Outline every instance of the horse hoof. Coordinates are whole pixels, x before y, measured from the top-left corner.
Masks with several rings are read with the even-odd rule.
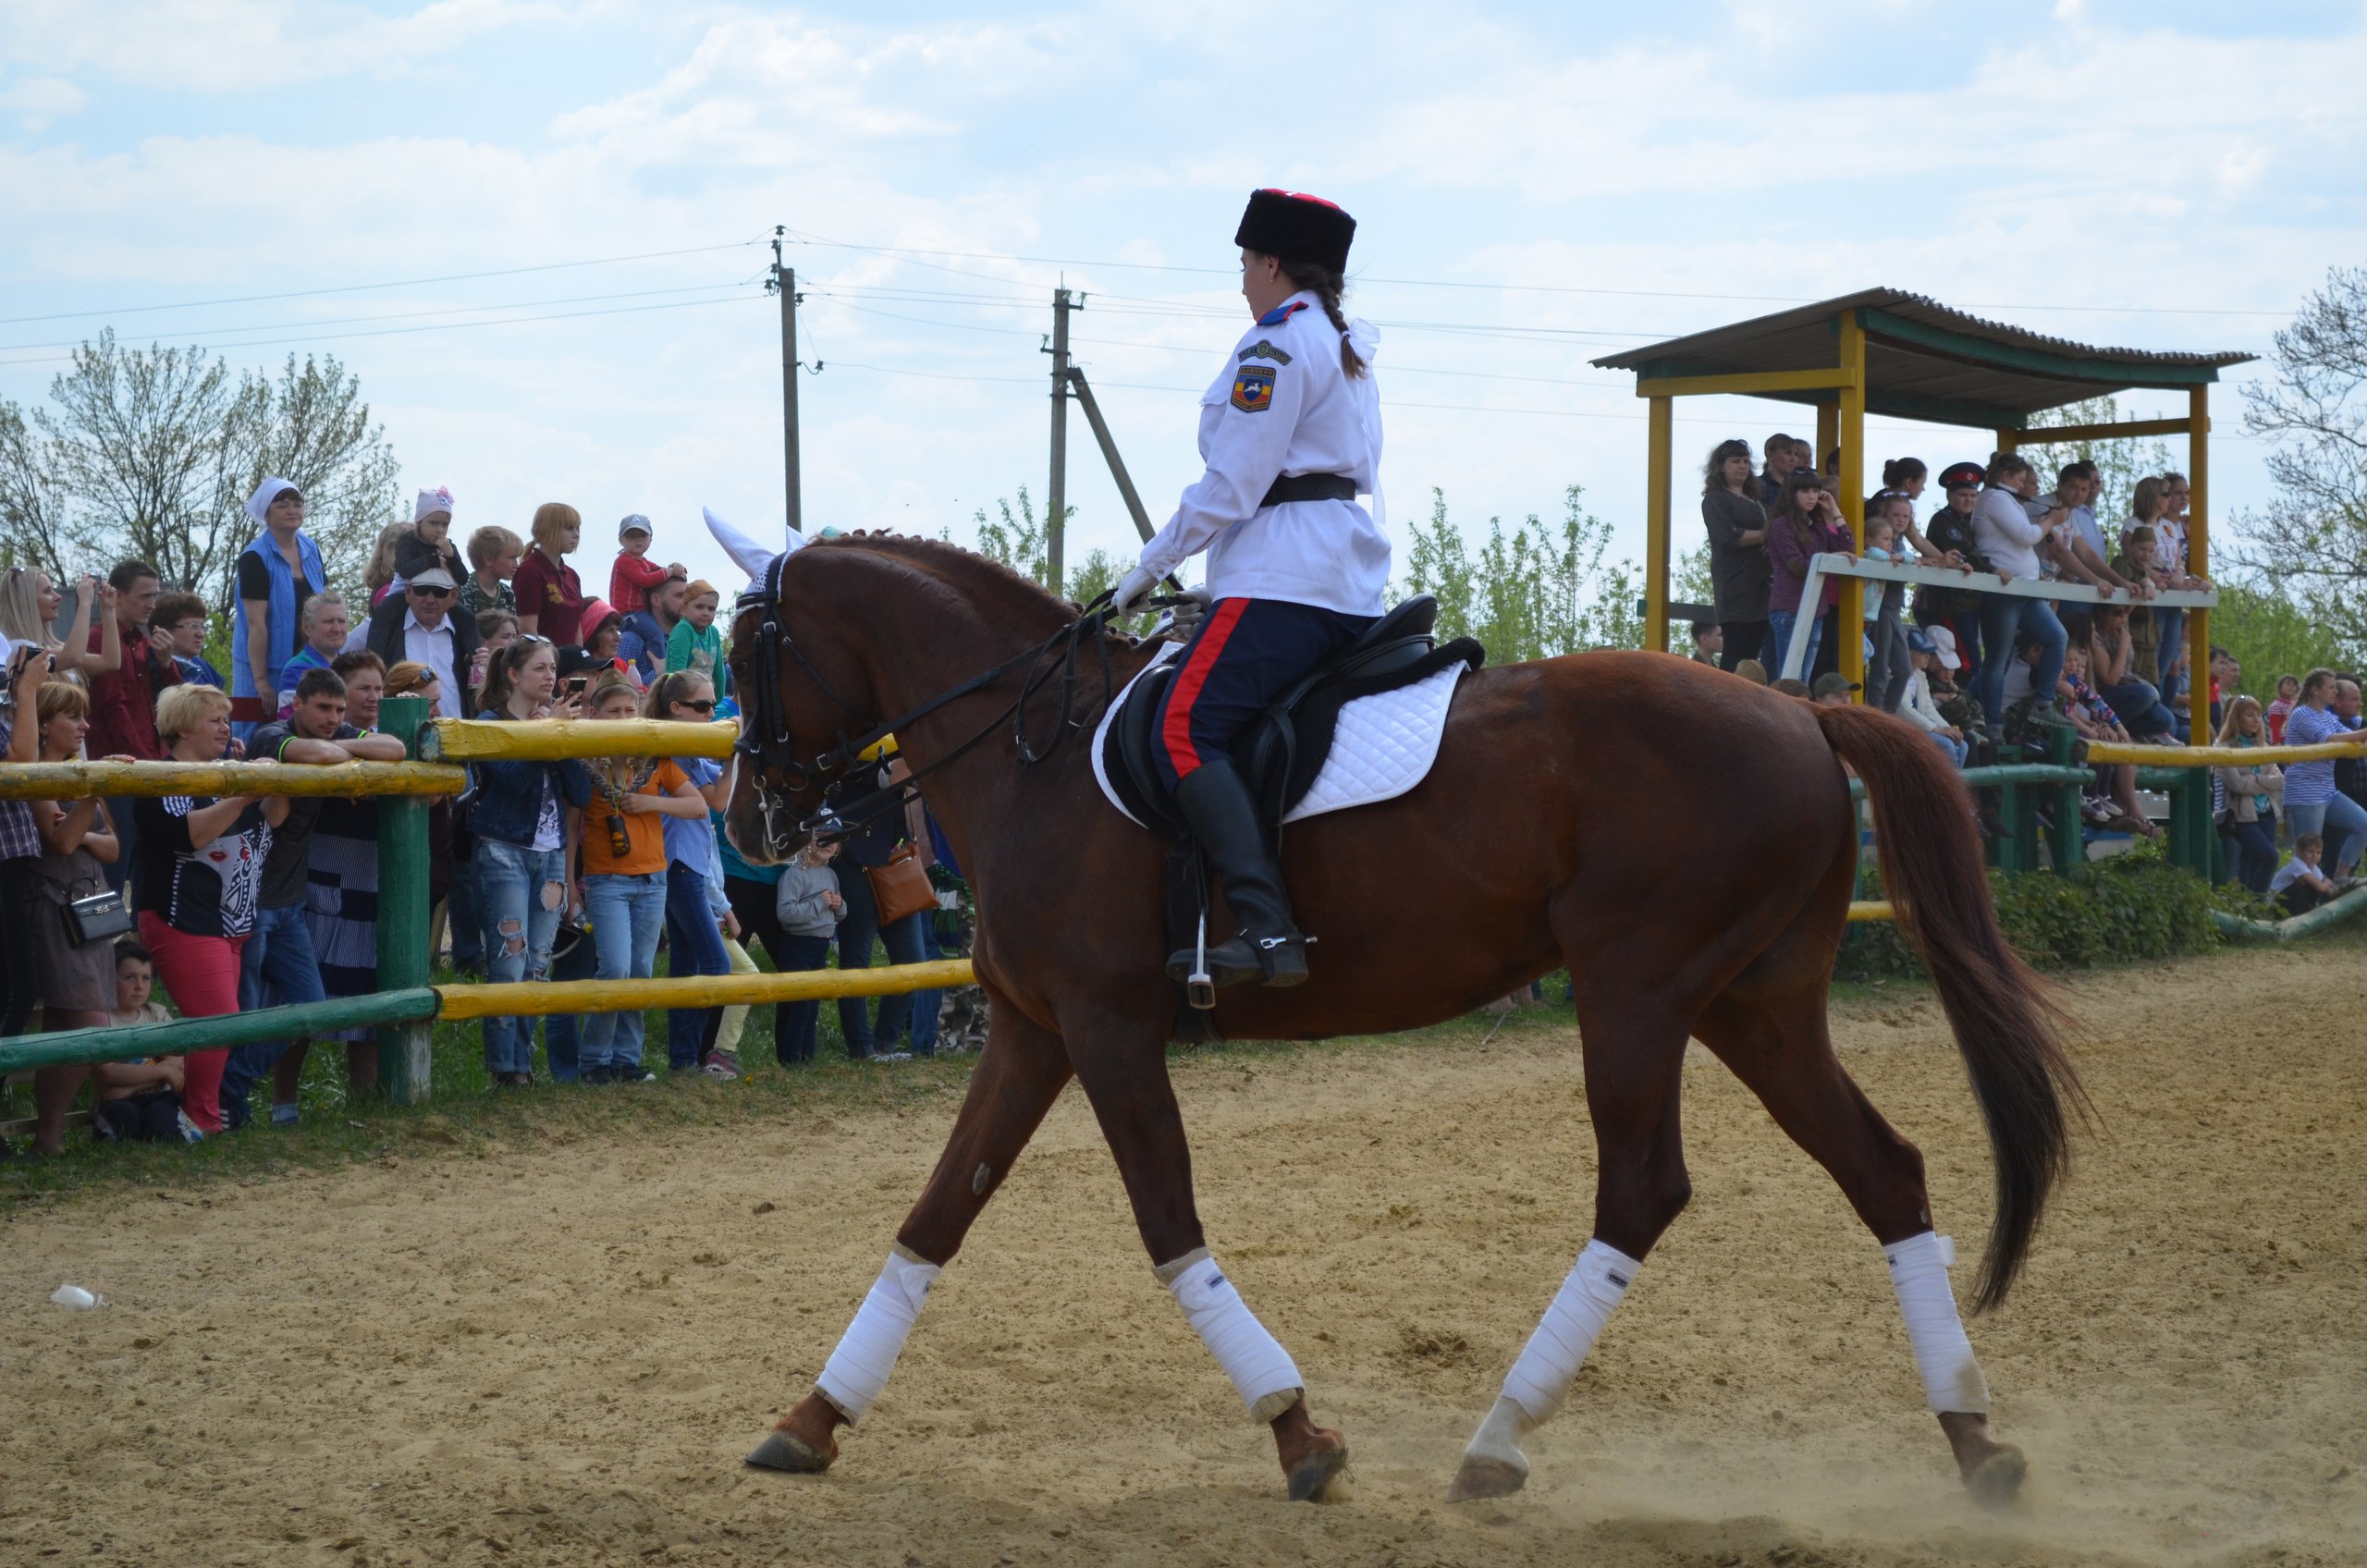
[[[793,1474],[818,1474],[827,1470],[837,1457],[835,1443],[828,1452],[818,1451],[789,1432],[776,1429],[742,1461],[746,1465]]]
[[[1511,1496],[1524,1488],[1527,1476],[1527,1470],[1495,1458],[1466,1457],[1445,1499],[1451,1503]]]
[[[1986,1508],[2002,1508],[2016,1501],[2027,1474],[2028,1463],[2021,1450],[2011,1445],[2002,1445],[1964,1477],[1967,1488],[1978,1503]]]
[[[1294,1502],[1331,1503],[1348,1501],[1349,1484],[1343,1473],[1349,1458],[1345,1446],[1313,1451],[1287,1476],[1288,1499]]]

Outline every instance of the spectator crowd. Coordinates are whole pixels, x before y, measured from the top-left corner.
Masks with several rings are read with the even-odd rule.
[[[2179,608],[2152,602],[2164,592],[2209,587],[2191,569],[2187,525],[2191,486],[2177,472],[2140,478],[2114,538],[2097,516],[2103,477],[2091,460],[2061,465],[2050,492],[2030,460],[2012,451],[1947,466],[1936,477],[1915,457],[1886,461],[1881,488],[1864,501],[1864,548],[1857,549],[1832,483],[1837,452],[1820,468],[1809,442],[1777,433],[1757,453],[1741,438],[1719,443],[1704,463],[1702,504],[1714,604],[1692,627],[1695,659],[1821,703],[1848,703],[1861,689],[1839,672],[1844,638],[1856,638],[1864,655],[1863,699],[1918,726],[1961,768],[2044,753],[2043,730],[2067,729],[2089,740],[2263,748],[2260,764],[2213,769],[2213,803],[2231,879],[2296,913],[2351,887],[2367,839],[2367,742],[2355,757],[2275,763],[2273,747],[2361,739],[2361,677],[2323,668],[2278,678],[2273,704],[2238,693],[2241,665],[2216,644],[2198,705]],[[1807,594],[1809,557],[1827,553],[1949,571],[1962,581],[1916,583],[1865,582],[1861,626],[1840,626],[1840,579],[1825,576],[1812,602]],[[2103,831],[2160,837],[2139,801],[2132,765],[2099,765],[2085,797],[2085,824]],[[1772,679],[1796,643],[1805,649],[1799,679]],[[2080,585],[2096,595],[2050,597],[2047,584]],[[2008,829],[1984,806],[1984,833]],[[1933,484],[1941,504],[1917,518]],[[2019,582],[2040,585],[2040,593],[1998,591]],[[2293,858],[2282,859],[2280,830],[2291,836]]]
[[[37,567],[0,567],[0,761],[264,761],[300,766],[402,759],[405,743],[378,729],[385,698],[418,694],[445,718],[708,721],[733,717],[717,589],[651,557],[656,530],[637,512],[621,519],[605,598],[586,595],[574,565],[583,523],[572,506],[540,506],[524,535],[489,523],[455,546],[450,491],[420,491],[410,518],[383,529],[358,589],[330,583],[296,484],[272,477],[247,502],[255,532],[230,577],[226,675],[206,658],[219,622],[206,601],[136,560],[80,582],[68,615],[63,590]],[[429,810],[435,947],[462,976],[500,981],[649,977],[662,943],[674,976],[755,973],[754,946],[779,970],[858,967],[940,957],[929,868],[951,860],[919,804],[780,867],[747,864],[720,832],[731,778],[711,760],[619,758],[472,764],[467,791]],[[0,802],[0,1035],[242,1011],[376,990],[377,802],[319,795],[188,795]],[[102,1138],[197,1139],[254,1123],[258,1085],[268,1085],[268,1122],[294,1124],[308,1039],[32,1073],[35,1147],[55,1152],[80,1095]],[[638,1011],[540,1019],[542,1075],[594,1084],[654,1082]],[[851,1058],[898,1060],[937,1049],[938,993],[840,1001],[840,1032]],[[668,1014],[664,1062],[670,1073],[734,1078],[747,1008],[702,1007]],[[500,1018],[484,1023],[485,1067],[497,1085],[524,1085],[537,1076],[535,1018]],[[818,1004],[774,1008],[775,1059],[791,1066],[815,1058]],[[374,1093],[379,1075],[374,1030],[342,1035],[349,1093]],[[884,783],[901,769],[889,743],[873,761]]]

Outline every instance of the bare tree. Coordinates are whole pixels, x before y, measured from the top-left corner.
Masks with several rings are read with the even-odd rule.
[[[58,583],[68,582],[61,547],[66,538],[65,504],[55,475],[55,455],[45,435],[26,421],[18,406],[0,401],[0,563],[40,566]]]
[[[320,545],[331,583],[357,581],[380,525],[395,516],[398,466],[353,378],[335,358],[288,360],[276,380],[250,371],[234,377],[225,362],[196,349],[123,349],[109,331],[76,350],[70,370],[53,379],[47,406],[26,411],[0,402],[0,551],[46,566],[62,582],[73,568],[104,571],[113,560],[131,557],[152,561],[167,580],[198,592],[227,612],[236,558],[258,532],[244,501],[265,474],[284,475],[305,492],[309,531]]]
[[[2289,585],[2302,603],[2349,646],[2367,644],[2367,268],[2335,268],[2288,326],[2276,332],[2270,361],[2275,378],[2245,386],[2248,428],[2280,443],[2266,462],[2278,494],[2264,510],[2238,518],[2243,564]]]
[[[243,516],[244,500],[268,473],[296,481],[307,499],[306,531],[319,545],[331,584],[357,585],[381,527],[397,518],[399,464],[361,396],[358,380],[333,357],[298,361],[292,352],[274,383],[251,374],[243,379],[230,446],[239,462],[216,505],[235,517],[240,529],[239,549],[252,537],[252,523]],[[228,583],[226,576],[220,596],[227,608]]]

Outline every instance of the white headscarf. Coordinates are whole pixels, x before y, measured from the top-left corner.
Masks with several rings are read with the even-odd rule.
[[[703,515],[707,528],[730,558],[747,574],[752,584],[761,582],[771,562],[778,555],[793,552],[807,543],[807,536],[793,530],[786,531],[787,543],[786,551],[773,551],[710,509],[703,507]]]
[[[278,476],[265,476],[246,503],[245,509],[259,528],[267,527],[267,513],[270,506],[281,493],[295,491],[300,496],[300,489],[291,481]]]

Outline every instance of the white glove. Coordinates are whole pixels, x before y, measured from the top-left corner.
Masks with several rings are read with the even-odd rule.
[[[1120,616],[1133,613],[1156,591],[1159,582],[1159,577],[1138,564],[1130,570],[1116,590],[1110,607],[1110,614]]]

